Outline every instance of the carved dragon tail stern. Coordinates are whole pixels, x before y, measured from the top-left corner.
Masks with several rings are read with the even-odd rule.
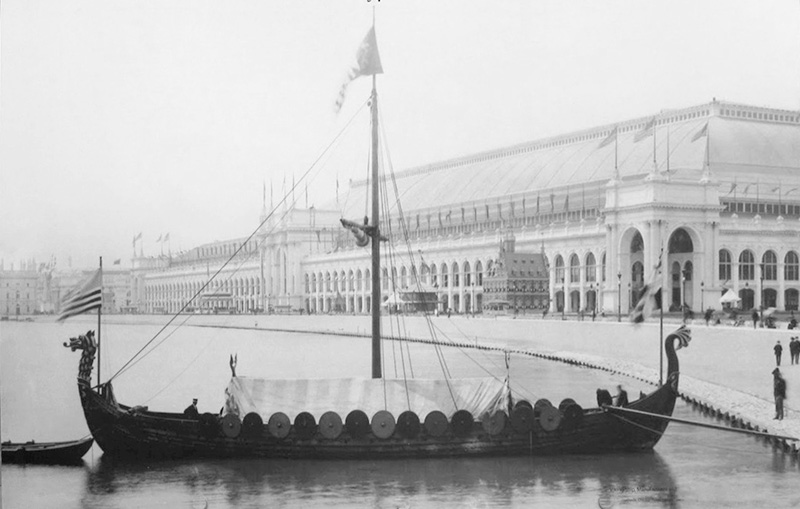
[[[679,348],[687,347],[691,339],[691,329],[684,325],[667,335],[664,345],[668,361],[668,378],[667,383],[677,390],[679,375],[679,361],[676,352]],[[674,345],[677,340],[677,347]]]
[[[91,384],[91,374],[97,348],[94,336],[94,331],[90,330],[85,335],[81,335],[76,338],[70,338],[68,342],[63,343],[64,347],[69,348],[73,351],[79,350],[83,350],[79,364],[78,378]]]

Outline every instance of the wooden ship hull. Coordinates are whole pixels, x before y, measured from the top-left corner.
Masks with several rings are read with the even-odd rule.
[[[668,426],[668,419],[620,411],[608,406],[584,409],[567,399],[557,409],[542,400],[534,406],[518,401],[513,409],[503,410],[479,419],[459,411],[448,420],[426,418],[423,422],[405,412],[395,421],[392,415],[375,415],[370,423],[364,413],[361,422],[315,417],[291,424],[285,419],[270,418],[267,423],[245,416],[243,423],[235,414],[223,417],[204,413],[194,420],[177,413],[153,412],[120,404],[116,401],[110,382],[92,388],[88,377],[79,375],[78,388],[88,427],[104,453],[115,457],[138,458],[242,458],[246,457],[340,459],[415,458],[580,454],[652,450]],[[678,394],[678,363],[670,335],[665,343],[669,362],[668,381],[651,393],[627,405],[627,409],[670,417]],[[81,366],[92,366],[85,358]]]
[[[62,442],[38,442],[16,443],[6,442],[2,443],[2,463],[30,464],[76,464],[81,462],[83,457],[89,450],[94,442],[92,436],[78,440]]]

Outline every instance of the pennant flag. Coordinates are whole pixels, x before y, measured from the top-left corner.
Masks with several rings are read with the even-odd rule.
[[[378,49],[374,26],[369,31],[363,40],[357,51],[356,58],[356,64],[349,71],[345,80],[340,89],[338,97],[335,104],[335,111],[338,113],[344,102],[347,88],[352,81],[361,76],[382,74],[383,72]]]
[[[618,128],[615,126],[613,130],[611,132],[598,146],[598,148],[602,148],[610,144],[616,140],[617,138]]]
[[[555,197],[554,193],[552,193],[550,194],[551,208],[551,212],[554,212],[554,197]]]
[[[537,193],[536,212],[537,215],[541,214],[540,213],[540,195],[541,194]]]
[[[708,122],[706,122],[702,129],[697,132],[691,139],[691,142],[694,142],[703,137],[707,136],[708,130]]]
[[[163,241],[165,242],[169,241],[170,237],[170,234],[168,233],[164,236]]]
[[[657,263],[649,280],[642,289],[640,298],[630,316],[630,321],[635,324],[639,324],[646,320],[652,313],[654,309],[660,309],[662,304],[661,279],[661,272],[663,249]]]
[[[62,321],[66,319],[101,307],[102,301],[102,269],[97,269],[90,277],[83,281],[65,296],[61,304],[61,313],[57,320]]]
[[[793,192],[798,190],[800,188],[796,187],[787,191],[784,195],[787,195]]]
[[[747,195],[749,191],[753,184],[750,184],[746,186],[742,192],[743,195]]]
[[[159,235],[158,240],[157,238],[156,242],[161,242],[162,240],[162,235]]]
[[[566,212],[569,212],[569,196],[567,193],[567,195],[565,198],[565,203],[564,208]]]
[[[637,132],[634,136],[634,143],[637,143],[642,140],[654,134],[653,133],[656,118],[654,116],[645,126],[644,128]]]
[[[730,195],[737,187],[737,183],[732,183],[729,192],[725,195]]]

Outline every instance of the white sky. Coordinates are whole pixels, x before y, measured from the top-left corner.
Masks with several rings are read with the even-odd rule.
[[[800,110],[800,4],[798,0],[541,1],[411,0],[198,1],[137,1],[5,0],[0,5],[0,256],[8,267],[32,256],[44,263],[56,254],[59,266],[93,267],[99,256],[129,265],[132,236],[143,231],[145,254],[157,254],[156,237],[169,231],[173,252],[208,242],[249,235],[258,222],[264,181],[278,200],[284,178],[299,177],[367,97],[369,82],[363,77],[350,87],[347,103],[338,118],[331,108],[347,68],[371,22],[372,5],[377,5],[377,36],[385,74],[379,77],[381,109],[395,170],[629,118],[718,99]],[[366,138],[358,143],[358,158],[346,159],[309,183],[309,203],[319,206],[333,200],[337,172],[345,190],[347,178],[362,178]]]

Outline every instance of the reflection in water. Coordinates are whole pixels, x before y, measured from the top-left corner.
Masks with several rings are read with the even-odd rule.
[[[120,494],[143,501],[155,496],[162,486],[170,486],[173,493],[182,485],[184,493],[201,506],[207,500],[210,507],[266,504],[277,505],[351,505],[394,506],[404,503],[455,506],[516,506],[551,499],[598,502],[604,507],[625,504],[637,506],[677,507],[677,485],[668,466],[658,453],[649,453],[594,456],[370,461],[238,460],[172,461],[153,463],[119,462],[103,456],[87,477],[84,504],[93,508],[118,504]]]

